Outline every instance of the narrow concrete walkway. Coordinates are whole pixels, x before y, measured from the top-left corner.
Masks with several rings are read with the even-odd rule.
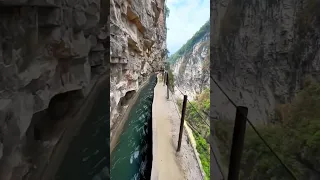
[[[201,172],[196,159],[195,154],[191,145],[188,141],[186,133],[183,134],[181,150],[178,154],[176,151],[179,131],[180,119],[176,109],[174,107],[174,102],[166,99],[166,86],[164,86],[160,75],[158,75],[158,82],[155,88],[154,93],[154,97],[152,113],[153,119],[153,160],[152,175],[151,180],[199,180],[203,179]]]

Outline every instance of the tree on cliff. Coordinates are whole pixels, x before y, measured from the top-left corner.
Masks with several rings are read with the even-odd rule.
[[[165,12],[166,18],[168,18],[170,14],[170,10],[166,4],[165,7]]]

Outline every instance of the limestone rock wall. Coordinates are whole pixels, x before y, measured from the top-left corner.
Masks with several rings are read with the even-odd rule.
[[[117,125],[120,120],[120,115],[124,112],[128,105],[128,101],[147,79],[151,73],[159,70],[163,67],[163,63],[166,53],[166,30],[165,23],[164,0],[111,0],[110,11],[110,72],[111,75],[110,80],[111,84],[110,95],[110,102],[111,120],[110,125],[112,137],[112,131]]]
[[[319,80],[320,60],[320,21],[318,7],[320,7],[320,1],[314,0],[291,0],[263,1],[255,0],[251,1],[239,0],[214,0],[211,4],[211,16],[212,32],[211,37],[212,41],[211,46],[211,72],[213,76],[222,86],[234,101],[239,105],[243,105],[248,106],[249,110],[248,118],[257,123],[267,123],[267,120],[273,118],[274,109],[278,103],[282,103],[289,102],[295,94],[303,85],[304,79],[309,78],[315,80]],[[226,117],[233,119],[235,114],[235,109],[211,81],[212,100],[211,98],[211,110],[212,116]]]
[[[210,36],[210,32],[206,32],[197,43],[195,43],[191,51],[178,58],[176,62],[172,65],[171,69],[173,70],[175,84],[179,89],[174,90],[177,96],[182,98],[181,92],[179,90],[188,95],[188,99],[191,100],[195,98],[199,94],[206,88],[209,88],[209,77],[210,73],[209,68],[209,52]]]
[[[78,97],[85,97],[90,90],[91,86],[100,74],[105,73],[109,59],[104,56],[109,53],[107,48],[109,44],[107,14],[103,11],[108,11],[107,6],[101,7],[102,1],[98,0],[0,0],[0,176],[0,180],[19,179],[26,176],[33,167],[32,158],[26,157],[28,144],[28,138],[26,134],[28,130],[37,140],[41,139],[41,135],[37,134],[38,131],[29,130],[35,115],[48,111],[57,116],[50,119],[61,117],[69,111],[72,99],[68,98],[70,94],[58,98],[61,93],[76,92]],[[38,120],[44,122],[51,118],[46,117]],[[47,144],[49,142],[37,141],[41,145]],[[54,147],[54,143],[48,145]],[[44,157],[43,162],[48,161]]]

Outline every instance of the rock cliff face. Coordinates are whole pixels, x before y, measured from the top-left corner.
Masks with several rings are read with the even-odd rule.
[[[209,77],[210,73],[209,68],[209,54],[210,34],[210,30],[208,27],[204,32],[197,36],[197,35],[193,36],[189,42],[193,41],[190,46],[191,48],[185,52],[179,57],[177,58],[171,66],[171,68],[173,71],[175,84],[179,89],[175,89],[175,94],[180,97],[182,96],[179,90],[188,95],[188,99],[192,100],[194,98],[199,94],[206,88],[209,88]],[[169,61],[173,60],[174,54],[169,60]],[[206,25],[209,26],[209,21]]]
[[[110,11],[110,45],[111,49],[110,53],[111,73],[110,81],[111,83],[110,96],[111,120],[110,125],[111,131],[116,127],[120,120],[120,115],[126,110],[130,99],[147,79],[151,73],[160,70],[163,65],[163,61],[166,54],[166,30],[165,23],[164,0],[111,0]]]
[[[101,75],[106,72],[106,66],[109,60],[105,54],[109,53],[108,49],[109,43],[107,17],[108,8],[107,2],[97,0],[0,0],[0,179],[3,180],[27,178],[31,170],[35,168],[34,164],[33,153],[41,156],[40,152],[37,152],[37,147],[53,147],[57,141],[56,137],[52,137],[49,132],[56,122],[61,119],[73,109],[90,91],[92,86]],[[46,162],[48,157],[42,157],[41,161]]]
[[[320,1],[316,0],[290,0],[266,1],[224,0],[222,1],[214,0],[211,5],[212,42],[211,47],[211,72],[213,76],[222,86],[234,101],[239,105],[246,105],[249,109],[248,118],[257,123],[266,123],[268,119],[273,118],[274,110],[277,104],[290,101],[294,95],[303,85],[305,79],[319,80],[320,64],[320,46],[319,42],[320,34],[320,14],[317,8],[320,7]],[[222,94],[217,88],[218,87],[211,81],[211,91],[213,92],[211,98],[211,112],[213,116],[227,117],[233,119],[235,114],[235,109]]]

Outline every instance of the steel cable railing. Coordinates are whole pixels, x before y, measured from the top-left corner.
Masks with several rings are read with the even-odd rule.
[[[277,159],[280,163],[286,170],[290,175],[292,178],[297,180],[296,176],[294,174],[288,167],[281,159],[262,136],[261,134],[253,124],[247,117],[248,116],[243,116],[246,117],[246,120],[250,126],[251,126],[254,131],[262,141],[267,147],[270,151]],[[237,106],[235,102],[229,97],[216,80],[211,76],[210,77],[210,78],[218,88],[226,97],[232,105],[236,108],[237,108]]]
[[[271,147],[261,134],[249,119],[245,115],[246,119],[246,120],[250,126],[254,131],[265,145],[269,150],[277,159],[280,163],[286,170],[290,175],[293,179],[297,179],[297,178],[294,174],[288,167],[281,159],[278,155]],[[210,78],[218,88],[224,95],[232,105],[236,108],[238,107],[236,104],[228,95],[222,88],[216,80],[211,76],[210,77]],[[206,119],[202,116],[197,108],[188,100],[188,101],[191,106],[199,116],[203,124],[209,127],[210,130],[210,126],[206,121]],[[215,154],[212,150],[211,143],[210,145],[210,149],[213,154],[219,169],[222,175],[223,175],[220,163],[217,160],[217,158]],[[191,126],[190,127],[196,134],[201,135],[201,134],[194,126],[189,123],[187,124]],[[182,95],[186,95],[175,85],[174,86]],[[180,115],[178,109],[176,109],[179,116],[180,118]],[[205,114],[206,116],[210,118],[211,117]],[[172,94],[174,97],[173,93]]]
[[[202,123],[210,129],[210,125],[206,122],[206,120],[201,114],[197,108],[188,100],[188,102],[192,108],[193,108],[200,118],[199,118]],[[210,148],[210,152],[212,153],[214,158],[222,177],[224,178],[224,173],[222,171],[221,165],[218,161],[217,157],[212,148],[210,143],[206,142],[209,144]],[[205,139],[207,138],[203,137],[202,133],[197,130],[197,129],[191,122],[190,124],[187,120],[188,127],[189,126],[196,135],[200,136]],[[175,85],[173,86],[184,96],[185,94]],[[177,98],[175,97],[174,93],[171,93],[171,97],[175,99],[175,102],[177,102]],[[175,104],[175,108],[180,118],[181,118],[178,108],[176,107],[176,103],[173,104]]]

